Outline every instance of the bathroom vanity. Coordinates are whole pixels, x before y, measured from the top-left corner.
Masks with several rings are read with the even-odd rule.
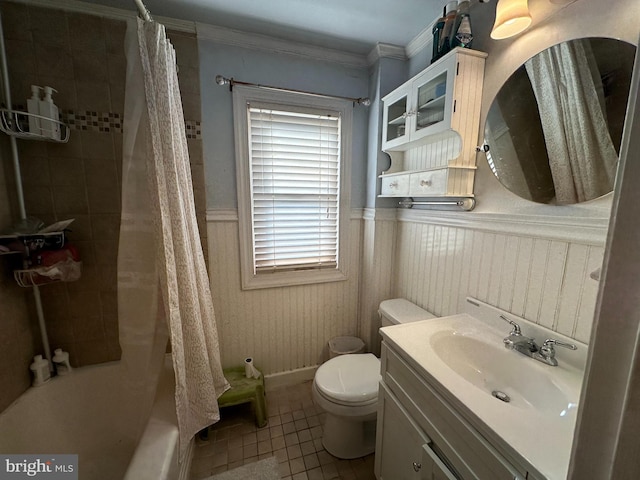
[[[507,336],[511,327],[500,318],[501,311],[470,298],[473,316],[467,313],[436,319],[382,328],[381,384],[379,397],[375,472],[378,480],[459,480],[558,480],[566,478],[587,346],[578,342],[576,351],[557,351],[558,367],[546,365],[515,351],[504,348],[503,338]],[[539,343],[550,337],[563,341],[573,340],[513,316],[522,327],[523,334],[535,335]]]

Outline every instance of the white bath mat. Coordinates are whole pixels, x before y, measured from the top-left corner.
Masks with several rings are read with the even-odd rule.
[[[256,462],[238,467],[232,470],[215,475],[204,480],[281,480],[277,461],[275,457],[271,457]]]

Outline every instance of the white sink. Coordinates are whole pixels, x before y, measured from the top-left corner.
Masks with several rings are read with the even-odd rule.
[[[430,336],[430,346],[443,362],[457,374],[487,394],[492,396],[498,401],[516,408],[531,409],[554,416],[565,416],[568,412],[577,407],[577,398],[569,398],[573,393],[570,386],[558,383],[545,369],[533,368],[514,359],[515,352],[504,348],[500,337],[494,338],[492,342],[488,342],[462,332],[444,328]],[[533,362],[533,360],[523,356],[523,359]]]
[[[501,444],[505,451],[513,451],[548,479],[566,479],[586,356],[587,346],[520,319],[514,319],[521,325],[523,334],[535,338],[539,346],[547,337],[577,343],[579,349],[575,352],[557,349],[558,366],[550,366],[505,347],[503,341],[511,329],[495,312],[490,315],[479,312],[480,319],[467,314],[463,314],[382,328],[384,340],[397,346],[406,360],[423,372],[426,379],[447,401],[490,439]]]

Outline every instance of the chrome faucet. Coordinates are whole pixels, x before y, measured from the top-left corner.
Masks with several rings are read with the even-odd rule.
[[[500,318],[512,325],[513,329],[503,341],[506,348],[515,350],[520,353],[541,362],[551,366],[557,366],[558,363],[555,357],[555,351],[554,346],[559,346],[573,350],[577,349],[576,345],[563,342],[553,339],[547,339],[540,348],[532,338],[522,335],[520,326],[515,322],[500,314]]]

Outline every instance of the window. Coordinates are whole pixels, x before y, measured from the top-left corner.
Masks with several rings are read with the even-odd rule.
[[[348,153],[350,149],[351,103],[317,96],[234,86],[234,107],[238,185],[238,203],[243,289],[333,281],[346,279],[346,250],[348,230]]]

